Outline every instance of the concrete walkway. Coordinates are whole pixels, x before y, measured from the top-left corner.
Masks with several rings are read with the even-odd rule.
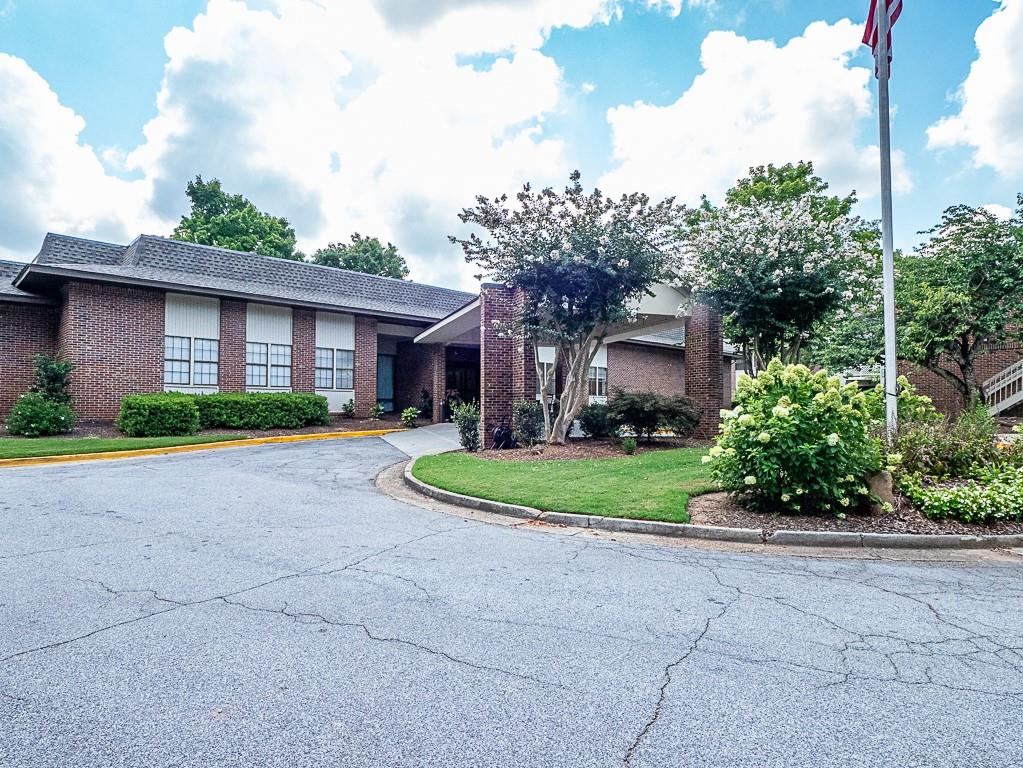
[[[402,432],[393,433],[382,438],[387,442],[410,457],[415,457],[434,454],[457,449],[460,447],[456,425],[449,423],[441,423]]]

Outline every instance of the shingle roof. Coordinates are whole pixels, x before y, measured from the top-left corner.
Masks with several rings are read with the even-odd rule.
[[[0,300],[14,301],[45,302],[43,298],[15,287],[12,282],[22,269],[27,265],[23,262],[0,260]]]
[[[369,275],[356,272],[144,235],[126,247],[60,235],[48,234],[33,264],[48,268],[60,268],[102,279],[175,285],[214,292],[221,291],[289,302],[328,306],[395,316],[436,320],[476,298],[475,294],[419,283]]]

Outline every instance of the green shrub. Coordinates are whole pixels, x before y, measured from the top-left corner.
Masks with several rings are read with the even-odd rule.
[[[31,390],[40,393],[45,399],[67,403],[71,400],[68,390],[70,374],[74,367],[74,363],[58,358],[52,358],[44,354],[39,354],[34,357],[36,380]]]
[[[618,424],[612,416],[608,404],[594,403],[585,407],[581,412],[579,418],[581,429],[585,436],[593,438],[606,438],[615,435],[618,430]]]
[[[622,442],[622,446],[623,452],[627,455],[632,455],[636,452],[637,444],[635,437],[625,437]]]
[[[917,477],[906,477],[900,483],[900,488],[919,508],[925,516],[936,519],[953,518],[969,523],[984,523],[1000,521],[1017,521],[1023,518],[1023,467],[994,467],[979,473],[977,478],[949,484],[939,485]]]
[[[417,422],[420,412],[418,408],[410,407],[403,410],[400,417],[403,425],[408,428],[412,429],[417,427]]]
[[[690,436],[693,432],[701,419],[702,410],[686,397],[680,396],[663,398],[663,426],[678,437],[683,438]]]
[[[30,437],[48,436],[68,433],[73,429],[76,418],[74,412],[66,401],[49,399],[40,392],[30,392],[20,396],[11,408],[6,425],[9,434]]]
[[[354,418],[355,414],[355,405],[354,400],[351,399],[342,405],[342,412],[345,417],[350,418]]]
[[[954,421],[945,420],[935,423],[911,423],[901,426],[894,442],[894,454],[898,460],[897,476],[928,477],[939,480],[950,478],[970,478],[1004,458],[995,442],[997,427],[982,403],[976,410],[964,412]]]
[[[373,405],[370,409],[369,414],[369,418],[372,420],[379,420],[383,417],[386,412],[385,408],[382,404],[378,402]]]
[[[126,435],[132,437],[146,437],[188,435],[196,433],[200,426],[200,414],[193,397],[174,393],[156,393],[158,394],[130,395],[123,397],[116,422],[117,428]]]
[[[942,416],[934,407],[931,398],[918,394],[916,387],[904,376],[898,376],[897,381],[897,411],[900,424],[932,424],[942,421]],[[878,429],[883,429],[886,422],[886,406],[883,386],[880,384],[865,393],[869,412]]]
[[[457,427],[459,434],[459,442],[467,452],[477,452],[481,449],[480,432],[480,411],[478,405],[474,403],[456,403],[451,406],[453,420]]]
[[[629,393],[618,390],[612,397],[609,404],[610,415],[615,422],[630,429],[637,437],[645,437],[648,441],[656,431],[664,424],[665,416],[664,398],[656,393],[648,392]]]
[[[544,439],[544,427],[543,406],[539,401],[519,401],[514,403],[512,407],[512,427],[514,439],[520,444],[530,446],[540,442]]]
[[[760,511],[805,513],[837,511],[861,506],[870,499],[866,480],[881,466],[881,443],[870,434],[871,417],[865,397],[853,383],[842,387],[838,377],[829,377],[826,372],[814,373],[802,365],[785,366],[776,359],[756,378],[740,377],[736,394],[737,408],[722,412],[721,432],[707,459],[712,462],[712,475],[722,488],[730,492],[749,508]]]
[[[175,395],[193,400],[199,412],[201,428],[219,428],[266,430],[275,428],[292,429],[313,425],[326,425],[330,423],[327,401],[323,396],[310,393],[275,392],[271,393],[219,393],[204,395]]]

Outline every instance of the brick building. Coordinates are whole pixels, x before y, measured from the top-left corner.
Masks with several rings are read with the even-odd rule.
[[[33,380],[32,357],[38,353],[58,354],[76,364],[70,383],[73,406],[82,418],[113,419],[124,394],[160,391],[304,391],[322,393],[335,413],[350,399],[362,415],[378,402],[391,411],[432,400],[433,418],[440,419],[446,394],[456,391],[463,399],[480,401],[487,430],[509,417],[512,401],[538,397],[533,349],[510,328],[519,297],[505,286],[487,284],[476,294],[144,235],[124,246],[50,234],[31,263],[0,262],[0,340],[7,352],[0,360],[0,419]],[[734,374],[733,356],[723,343],[720,318],[700,305],[687,314],[688,298],[667,286],[657,286],[656,295],[641,304],[636,322],[610,329],[589,373],[590,400],[600,401],[616,389],[685,393],[704,407],[703,434],[716,430],[718,410],[729,401]],[[540,360],[553,360],[553,350],[540,348]]]

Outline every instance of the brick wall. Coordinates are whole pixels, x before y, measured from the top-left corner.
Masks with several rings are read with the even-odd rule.
[[[439,397],[443,398],[443,391],[438,395],[434,390],[434,369],[436,350],[440,349],[443,354],[443,347],[436,345],[415,344],[410,341],[398,342],[395,366],[395,407],[398,412],[408,407],[419,407],[423,388],[432,394],[435,405]],[[432,412],[419,415],[423,419],[432,419]]]
[[[247,309],[247,302],[223,299],[220,303],[220,342],[219,349],[220,355],[218,377],[219,390],[223,392],[245,392],[245,352]]]
[[[716,434],[720,420],[720,411],[724,405],[724,363],[722,317],[704,304],[694,304],[691,317],[687,320],[685,361],[686,395],[703,410],[703,415],[695,433],[696,437],[709,438]]]
[[[899,364],[899,375],[905,375],[918,389],[919,393],[931,397],[937,410],[943,413],[954,416],[961,412],[963,407],[961,396],[955,387],[937,374],[929,370],[900,359]],[[978,381],[982,383],[1005,368],[1023,358],[1023,348],[1017,343],[1012,343],[977,357],[975,368]],[[943,367],[959,376],[958,368],[951,360]]]
[[[55,354],[58,322],[58,310],[54,307],[22,303],[0,303],[0,346],[4,351],[0,358],[0,421],[5,420],[13,402],[35,382],[33,357],[38,353]]]
[[[664,395],[677,395],[685,393],[685,375],[684,354],[681,349],[661,348],[618,342],[607,346],[607,386],[609,395],[618,389],[627,392],[654,392]]]
[[[362,316],[355,316],[355,397],[356,415],[360,417],[368,416],[372,407],[377,403],[377,320]]]
[[[315,384],[316,311],[295,308],[292,314],[292,392],[314,392]]]
[[[431,417],[433,422],[438,423],[443,419],[443,404],[446,393],[446,347],[440,344],[431,345],[432,353],[431,382],[433,397],[433,410]]]
[[[85,418],[113,418],[117,414],[121,398],[127,394],[163,391],[164,293],[155,290],[71,282],[64,288],[64,306],[58,333],[58,352],[76,364],[70,380],[72,404],[79,416]]]

